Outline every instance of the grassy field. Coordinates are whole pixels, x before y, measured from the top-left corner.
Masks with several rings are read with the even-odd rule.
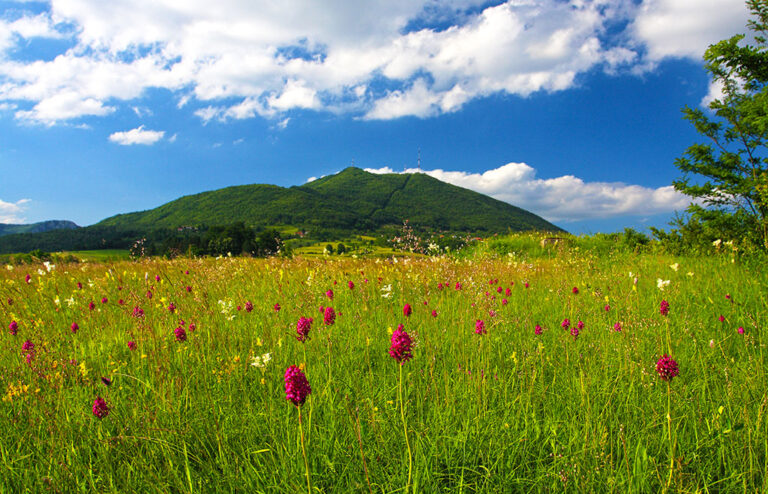
[[[385,260],[340,258],[159,260],[58,265],[49,272],[42,266],[0,267],[0,394],[0,492],[291,492],[765,492],[768,487],[768,384],[763,325],[768,307],[768,271],[760,264],[743,265],[724,257],[681,259],[647,255],[570,253],[535,259],[497,252],[462,260],[435,258]],[[301,408],[285,399],[284,374],[291,364],[303,369],[312,391]],[[387,353],[399,323],[412,339],[412,358],[401,365]],[[656,365],[665,353],[678,363],[679,376],[662,380]],[[299,317],[313,318],[307,342],[296,340]],[[320,306],[334,308],[335,322],[326,325]],[[670,305],[667,316],[660,313],[663,300]]]
[[[100,262],[128,260],[130,256],[129,250],[109,249],[104,249],[102,250],[70,251],[58,253],[58,255],[65,256],[70,255],[82,261],[96,261]]]

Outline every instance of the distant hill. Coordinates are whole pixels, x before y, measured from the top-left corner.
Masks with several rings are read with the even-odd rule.
[[[308,228],[318,227],[352,231],[374,231],[386,225],[400,225],[406,218],[412,225],[444,230],[475,232],[497,232],[535,230],[558,232],[563,230],[533,213],[467,189],[448,184],[424,174],[373,174],[351,166],[337,174],[325,177],[303,185],[286,188],[261,184],[230,187],[183,197],[151,210],[117,215],[106,219],[96,225],[100,227],[113,227],[137,230],[152,228],[176,228],[191,226],[227,224],[240,221],[249,226],[292,225]]]
[[[243,227],[258,231],[273,226],[291,226],[309,233],[308,241],[328,241],[362,233],[388,235],[401,228],[405,219],[412,227],[430,230],[470,233],[482,235],[531,230],[559,232],[563,230],[530,212],[476,192],[443,182],[424,174],[373,174],[357,168],[347,168],[341,172],[300,186],[286,187],[260,184],[236,186],[185,196],[150,210],[116,215],[91,226],[80,228],[69,222],[59,222],[61,226],[77,229],[10,234],[0,237],[0,253],[27,252],[38,248],[44,251],[110,249],[128,249],[137,239],[146,238],[156,252],[174,248],[184,252],[191,244],[204,249],[211,244],[211,238],[219,237],[217,241],[233,241],[232,249],[238,252],[248,234],[243,232]],[[28,229],[36,225],[23,225]]]
[[[64,220],[50,220],[31,224],[0,224],[0,236],[5,235],[27,233],[40,233],[54,230],[69,229],[75,229],[80,227],[73,222]]]

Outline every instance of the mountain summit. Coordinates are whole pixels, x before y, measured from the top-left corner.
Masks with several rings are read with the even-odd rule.
[[[412,225],[444,230],[482,232],[497,232],[535,230],[558,232],[563,230],[533,213],[473,191],[442,182],[425,174],[373,174],[352,166],[340,172],[302,185],[285,188],[273,185],[259,184],[236,186],[185,196],[150,210],[118,215],[106,219],[96,225],[135,229],[177,228],[188,226],[228,224],[241,221],[250,226],[292,225],[310,228],[319,227],[353,231],[374,231],[386,225],[400,225],[406,219]]]

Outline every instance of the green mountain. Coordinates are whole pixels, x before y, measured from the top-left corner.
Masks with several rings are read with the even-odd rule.
[[[68,229],[75,229],[80,227],[73,222],[64,220],[50,220],[31,224],[0,224],[0,236],[5,235],[27,233],[37,233],[55,230]]]
[[[268,232],[267,227],[287,225],[309,232],[308,242],[329,241],[360,233],[375,233],[383,239],[400,229],[404,220],[417,229],[487,234],[529,230],[561,232],[560,228],[527,211],[478,193],[448,184],[423,174],[372,174],[356,168],[347,168],[341,172],[306,184],[287,188],[260,184],[230,187],[183,197],[150,210],[113,216],[91,226],[66,230],[61,229],[34,233],[14,233],[0,236],[0,253],[28,252],[38,249],[48,252],[67,250],[126,249],[144,237],[152,253],[185,252],[191,248],[199,252],[251,252],[263,247],[256,235]]]
[[[425,174],[372,174],[357,168],[350,167],[335,175],[325,177],[303,185],[286,188],[261,184],[237,186],[182,197],[151,210],[117,215],[104,220],[95,226],[136,230],[229,224],[241,221],[250,226],[291,225],[307,228],[318,227],[351,231],[374,231],[386,225],[401,225],[404,219],[416,227],[469,232],[496,232],[535,230],[559,232],[560,228],[527,211],[470,190],[442,182]]]

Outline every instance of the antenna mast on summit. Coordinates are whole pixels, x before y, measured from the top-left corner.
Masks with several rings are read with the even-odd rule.
[[[420,153],[420,148],[418,148],[417,161],[417,169],[419,173],[421,172],[420,167],[421,160]]]

